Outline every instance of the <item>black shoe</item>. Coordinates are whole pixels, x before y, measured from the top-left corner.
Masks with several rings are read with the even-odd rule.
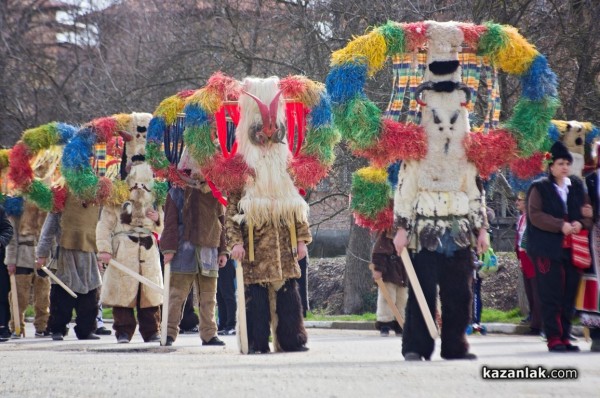
[[[116,335],[117,343],[120,344],[125,344],[130,342],[129,338],[126,334],[122,333],[123,334],[118,334]]]
[[[52,332],[52,340],[55,341],[60,341],[64,340],[64,337],[62,333],[58,332],[54,332],[53,334]]]
[[[167,336],[165,346],[172,346],[174,342],[174,338],[170,336]]]
[[[563,344],[558,344],[551,347],[550,347],[547,349],[551,352],[558,352],[562,353],[567,351],[567,347]]]
[[[380,330],[380,336],[383,337],[387,337],[389,336],[390,328],[386,326],[382,326]]]
[[[153,335],[147,340],[144,342],[160,342],[161,340],[160,334],[156,333]]]
[[[187,334],[198,333],[199,331],[198,325],[193,327],[188,329],[180,329],[180,334]]]
[[[564,347],[566,347],[566,351],[571,352],[580,352],[580,348],[578,346],[570,344],[569,344]]]
[[[97,328],[95,332],[96,335],[111,335],[112,331],[103,326],[98,328]]]
[[[51,333],[47,330],[40,332],[35,331],[35,337],[38,338],[42,338],[51,337]]]
[[[11,338],[11,334],[10,330],[6,327],[2,327],[4,328],[0,328],[0,338],[5,339],[7,340]]]
[[[203,346],[223,346],[226,344],[216,336],[215,336],[206,342],[204,340],[202,343]]]
[[[421,355],[417,354],[419,353],[411,352],[407,352],[404,356],[405,361],[421,361],[422,359]]]
[[[90,334],[84,337],[77,338],[80,340],[99,340],[100,338],[101,337],[93,333],[90,333]]]

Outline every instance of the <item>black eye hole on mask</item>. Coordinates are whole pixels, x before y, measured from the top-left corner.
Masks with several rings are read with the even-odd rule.
[[[143,126],[137,126],[137,132],[142,133],[146,132],[147,131],[147,127]]]

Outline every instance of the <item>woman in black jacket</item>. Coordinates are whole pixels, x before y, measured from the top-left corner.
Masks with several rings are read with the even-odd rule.
[[[5,213],[4,208],[0,206],[0,342],[7,341],[10,337],[10,332],[8,326],[10,318],[10,307],[8,297],[10,289],[10,284],[9,277],[6,265],[4,264],[5,248],[11,240],[13,233],[13,229]]]
[[[582,214],[582,210],[590,204],[581,179],[570,175],[570,167],[573,159],[565,146],[557,141],[551,148],[552,162],[549,166],[548,176],[535,181],[528,192],[527,205],[528,226],[527,231],[528,241],[527,252],[535,265],[539,296],[541,303],[543,321],[549,352],[579,352],[579,347],[571,344],[569,338],[576,294],[581,275],[580,270],[572,265],[571,235],[579,233],[582,228],[590,229],[592,220]]]

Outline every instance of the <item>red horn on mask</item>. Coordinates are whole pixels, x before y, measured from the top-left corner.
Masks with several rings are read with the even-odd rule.
[[[281,94],[281,90],[279,90],[271,102],[269,108],[256,96],[244,90],[243,93],[254,99],[258,106],[263,124],[263,133],[270,138],[277,130],[276,123],[278,107],[278,101]]]

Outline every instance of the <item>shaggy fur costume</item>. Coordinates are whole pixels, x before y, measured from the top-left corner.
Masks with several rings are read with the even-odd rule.
[[[422,161],[405,161],[399,173],[399,180],[394,202],[395,226],[405,229],[409,235],[408,248],[412,250],[414,267],[432,315],[436,312],[436,285],[440,287],[443,323],[441,357],[448,359],[470,358],[465,335],[471,312],[471,286],[473,266],[470,247],[475,238],[475,233],[486,225],[483,196],[476,184],[478,172],[475,165],[467,161],[464,145],[464,141],[470,130],[466,105],[469,99],[465,91],[461,89],[461,69],[456,63],[463,39],[463,33],[455,23],[430,23],[427,30],[428,42],[428,65],[421,88],[422,94],[422,124],[427,135],[428,154]],[[434,342],[429,334],[412,288],[409,293],[403,337],[403,354],[416,354],[422,358],[429,359],[434,349]]]
[[[308,223],[308,205],[299,193],[288,172],[289,152],[285,131],[284,103],[283,98],[279,98],[275,126],[277,130],[269,140],[257,103],[248,95],[241,95],[239,102],[241,118],[236,131],[236,138],[239,143],[239,152],[248,166],[255,170],[255,177],[247,182],[242,192],[229,195],[228,200],[226,225],[229,251],[236,245],[243,245],[247,255],[242,262],[247,293],[247,317],[249,344],[254,352],[268,352],[269,323],[274,336],[275,351],[305,351],[306,333],[303,323],[301,302],[296,282],[289,280],[301,277],[294,240],[310,243],[311,239]],[[266,79],[246,78],[243,83],[245,91],[252,94],[268,106],[277,95],[279,79],[273,77]],[[252,238],[253,248],[248,244]],[[251,253],[255,258],[250,262]]]

